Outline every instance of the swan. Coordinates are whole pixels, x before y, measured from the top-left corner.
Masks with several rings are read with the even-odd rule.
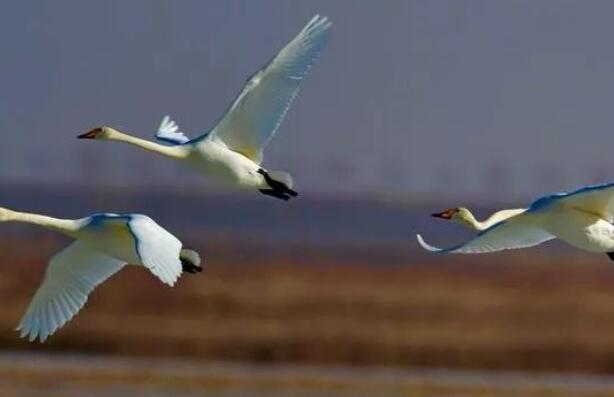
[[[31,342],[38,338],[41,344],[52,334],[72,319],[84,305],[93,289],[128,264],[140,265],[145,267],[165,284],[173,286],[183,271],[194,273],[202,272],[200,256],[195,251],[182,249],[182,243],[175,237],[147,216],[139,214],[125,214],[121,215],[109,213],[96,214],[80,219],[59,219],[43,215],[19,212],[0,207],[0,222],[20,222],[38,225],[64,234],[76,240],[50,259],[42,282],[16,329],[22,338],[27,337]]]
[[[215,127],[209,132],[194,139],[189,139],[169,116],[164,117],[155,135],[158,140],[171,145],[163,145],[135,137],[106,126],[95,128],[77,137],[83,139],[96,139],[123,142],[182,162],[216,182],[226,185],[257,189],[263,194],[287,201],[299,194],[293,188],[292,178],[285,172],[267,170],[262,167],[263,151],[277,130],[299,90],[301,82],[308,74],[320,56],[328,40],[332,24],[327,18],[315,15],[291,42],[279,51],[272,61],[248,80],[241,92]]]
[[[485,230],[497,223],[526,211],[526,209],[508,209],[499,211],[492,214],[486,219],[483,221],[478,221],[468,209],[464,207],[448,208],[442,212],[430,214],[434,217],[453,221],[454,222],[478,231]]]
[[[547,241],[557,238],[576,248],[590,252],[607,254],[614,262],[614,183],[587,186],[572,192],[551,194],[538,198],[525,210],[511,210],[517,213],[505,212],[500,219],[479,232],[475,237],[464,243],[447,248],[438,248],[426,243],[420,234],[416,235],[418,242],[425,250],[438,253],[483,253],[536,246]],[[465,211],[437,213],[439,218],[458,220],[467,224],[473,224]]]

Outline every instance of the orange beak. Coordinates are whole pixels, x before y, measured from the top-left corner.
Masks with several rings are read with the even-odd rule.
[[[453,214],[457,211],[454,209],[448,209],[444,211],[439,213],[434,213],[430,215],[437,218],[445,219],[448,220],[452,218]]]

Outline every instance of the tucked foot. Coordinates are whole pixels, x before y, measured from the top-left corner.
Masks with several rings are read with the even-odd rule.
[[[281,192],[277,190],[269,189],[261,189],[259,190],[262,194],[270,196],[286,201],[288,201],[291,197],[289,194]]]
[[[182,266],[182,270],[185,272],[192,274],[196,274],[202,272],[203,270],[202,266],[193,264],[193,263],[185,259],[181,258],[180,258]]]
[[[270,189],[261,189],[259,190],[262,194],[267,195],[281,199],[287,201],[291,198],[297,197],[298,193],[294,190],[288,186],[286,182],[274,179],[271,176],[268,172],[261,168],[257,172],[262,175]]]
[[[201,259],[198,253],[195,251],[187,249],[182,249],[180,255],[180,259],[182,266],[182,270],[187,273],[196,274],[202,272],[203,269],[201,265]]]

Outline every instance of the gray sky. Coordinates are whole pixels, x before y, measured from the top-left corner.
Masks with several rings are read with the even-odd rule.
[[[292,172],[300,191],[369,195],[380,192],[453,197],[522,198],[594,182],[614,180],[614,23],[614,2],[549,0],[293,1],[277,0],[195,1],[41,1],[6,2],[0,16],[0,128],[4,137],[0,150],[0,180],[39,183],[84,183],[141,186],[157,185],[210,190],[202,178],[167,161],[129,147],[110,143],[78,141],[73,137],[91,127],[105,123],[148,138],[164,114],[170,114],[190,135],[200,134],[211,128],[248,78],[301,29],[315,12],[328,16],[334,21],[332,41],[266,153],[265,166]]]

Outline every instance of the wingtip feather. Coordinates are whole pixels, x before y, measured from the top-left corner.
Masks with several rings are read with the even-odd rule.
[[[314,32],[322,31],[322,32],[327,30],[332,26],[332,22],[325,16],[321,16],[316,14],[306,25],[301,32],[303,34],[308,34],[310,35],[316,33]]]
[[[417,234],[416,237],[419,244],[422,248],[428,251],[432,252],[441,253],[443,250],[439,248],[433,246],[425,242],[424,238],[419,234]]]

